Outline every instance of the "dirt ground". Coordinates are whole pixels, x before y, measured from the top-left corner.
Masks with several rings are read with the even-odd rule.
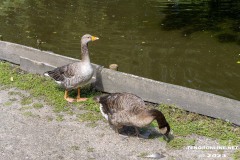
[[[234,150],[190,150],[185,147],[182,149],[178,150],[166,148],[166,142],[161,141],[157,138],[150,139],[146,139],[134,137],[128,137],[116,134],[105,121],[99,121],[96,125],[92,126],[87,122],[80,122],[76,120],[76,116],[65,113],[60,113],[64,116],[64,120],[57,120],[57,114],[52,111],[52,107],[48,106],[43,103],[43,107],[38,109],[31,107],[32,104],[40,101],[34,100],[33,103],[25,106],[26,105],[21,104],[21,95],[29,96],[29,93],[14,88],[6,89],[7,88],[0,90],[0,159],[3,160],[58,160],[87,160],[91,159],[102,160],[120,160],[127,159],[131,160],[152,159],[146,157],[155,154],[160,155],[159,159],[166,160],[177,159],[175,160],[198,159],[214,159],[221,160],[223,159],[230,160]],[[196,140],[195,146],[222,146],[216,141],[208,138],[192,135],[188,137],[190,138],[194,137]],[[22,94],[8,94],[14,91]],[[214,156],[218,156],[218,158],[214,158]]]

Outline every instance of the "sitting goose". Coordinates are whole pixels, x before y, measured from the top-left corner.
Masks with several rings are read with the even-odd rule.
[[[96,40],[100,38],[92,36],[88,34],[85,34],[81,39],[81,54],[82,60],[79,62],[77,62],[62,66],[50,71],[44,73],[45,76],[49,76],[55,80],[60,85],[65,88],[65,93],[64,97],[68,102],[72,102],[77,101],[77,102],[81,101],[85,101],[88,99],[86,98],[81,98],[80,95],[80,87],[84,85],[90,81],[93,75],[93,69],[91,64],[90,61],[88,50],[88,42]],[[77,99],[70,98],[67,91],[78,88],[78,92]]]
[[[113,93],[113,94],[97,97],[95,97],[95,100],[100,103],[100,110],[104,117],[109,121],[110,125],[112,125],[115,127],[115,131],[119,133],[119,129],[123,127],[124,126],[133,126],[135,129],[137,135],[139,135],[139,132],[136,127],[144,127],[149,125],[153,120],[157,120],[158,125],[160,130],[160,133],[168,137],[168,135],[170,131],[170,127],[164,116],[159,110],[155,109],[149,109],[141,98],[133,94],[127,93]]]

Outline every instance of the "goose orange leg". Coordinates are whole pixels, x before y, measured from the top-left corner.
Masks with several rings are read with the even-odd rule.
[[[74,102],[76,100],[74,99],[69,97],[68,95],[68,91],[66,90],[65,89],[64,99],[68,101],[69,102]]]
[[[80,95],[80,88],[78,88],[77,102],[80,102],[85,101],[89,98],[81,98]]]

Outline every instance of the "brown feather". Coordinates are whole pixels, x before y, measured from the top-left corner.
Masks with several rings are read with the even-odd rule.
[[[109,123],[117,127],[125,125],[128,126],[143,127],[149,125],[153,120],[157,120],[159,126],[159,130],[165,127],[167,128],[166,134],[168,134],[170,130],[170,127],[163,114],[159,111],[155,109],[150,109],[146,106],[144,101],[139,97],[133,94],[127,93],[114,93],[112,94],[96,98],[98,102],[102,104],[103,108],[103,112],[108,115],[109,115]]]

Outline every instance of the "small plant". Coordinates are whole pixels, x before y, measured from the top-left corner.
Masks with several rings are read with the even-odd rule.
[[[58,122],[62,122],[64,120],[64,116],[62,115],[57,115],[56,119]]]

